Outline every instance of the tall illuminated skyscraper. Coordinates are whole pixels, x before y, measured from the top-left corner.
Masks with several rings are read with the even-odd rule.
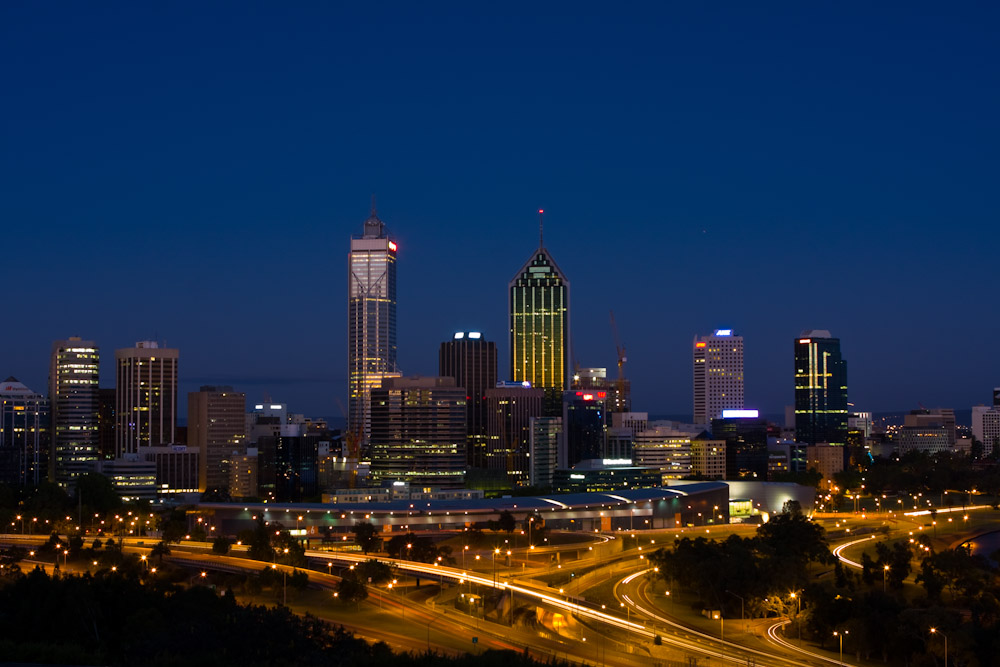
[[[396,262],[397,244],[388,238],[384,223],[377,216],[373,199],[370,217],[364,222],[363,235],[351,239],[348,267],[348,357],[349,391],[348,433],[353,445],[367,447],[371,429],[370,391],[374,388],[380,387],[384,378],[400,376],[397,366],[396,319],[397,296],[396,287]]]
[[[693,382],[694,424],[709,424],[713,419],[721,418],[723,410],[734,409],[742,411],[744,404],[743,337],[734,335],[732,329],[717,329],[712,335],[695,338],[693,344]]]
[[[98,458],[99,430],[99,347],[92,341],[84,341],[77,337],[53,342],[50,362],[49,395],[51,415],[51,451],[48,479],[66,489],[73,489],[77,477],[91,471]]]
[[[179,350],[169,348],[162,348],[154,341],[136,342],[135,347],[116,350],[116,405],[115,410],[116,424],[117,456],[121,458],[129,454],[141,454],[141,448],[176,443],[178,368]]]
[[[568,387],[569,367],[569,282],[556,264],[543,243],[540,224],[540,242],[538,248],[509,284],[511,379],[516,382],[530,381],[531,386],[545,390],[546,398],[546,415],[560,416],[562,392]]]
[[[796,339],[794,346],[795,366],[795,413],[796,441],[810,445],[825,443],[843,446],[847,444],[848,395],[847,386],[847,362],[841,356],[840,341],[825,330],[808,330]]]

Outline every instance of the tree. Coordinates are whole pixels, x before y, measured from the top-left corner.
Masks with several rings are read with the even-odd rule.
[[[351,529],[355,536],[355,542],[362,550],[366,556],[370,551],[374,551],[380,539],[377,534],[377,530],[375,526],[368,522],[357,522]]]
[[[213,542],[212,548],[214,553],[221,555],[227,555],[231,549],[232,542],[229,538],[222,536],[217,536]]]
[[[183,510],[175,509],[171,509],[160,514],[158,518],[158,527],[161,533],[161,540],[170,543],[178,543],[187,533],[187,524],[186,515]]]
[[[499,514],[497,522],[498,528],[509,535],[516,529],[516,520],[512,513],[506,510],[505,510]]]
[[[355,570],[353,570],[362,581],[375,585],[383,584],[391,580],[394,575],[394,569],[390,564],[374,559],[369,560],[355,566]]]
[[[122,505],[121,498],[111,482],[106,476],[98,473],[87,473],[77,477],[75,496],[75,503],[83,505],[97,513],[106,514],[117,509]]]
[[[170,554],[170,549],[168,543],[162,540],[151,548],[150,552],[150,556],[157,557],[159,562],[162,564],[163,557]]]
[[[338,583],[336,589],[338,599],[344,602],[358,602],[362,601],[368,597],[367,588],[358,578],[354,571],[348,571],[341,579]]]

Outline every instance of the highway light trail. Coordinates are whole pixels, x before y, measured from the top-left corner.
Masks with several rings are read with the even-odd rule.
[[[842,555],[842,552],[849,547],[864,542],[875,539],[877,537],[873,535],[868,537],[856,540],[839,545],[832,550],[832,553],[842,562],[857,569],[864,569],[861,564]]]

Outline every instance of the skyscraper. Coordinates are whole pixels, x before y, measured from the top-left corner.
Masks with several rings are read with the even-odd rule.
[[[467,404],[467,463],[469,467],[486,468],[487,424],[486,390],[495,387],[497,379],[497,352],[495,343],[485,340],[480,332],[457,332],[452,339],[441,344],[439,354],[439,375],[455,378],[457,386],[465,388]]]
[[[203,491],[211,489],[228,489],[230,475],[229,466],[235,451],[242,453],[246,443],[246,402],[244,393],[235,391],[230,386],[202,386],[199,392],[188,392],[188,445],[199,449],[199,489]]]
[[[707,424],[721,416],[724,409],[743,409],[744,405],[743,338],[733,334],[732,329],[717,329],[712,335],[695,338],[693,344],[693,393],[694,413],[693,424]]]
[[[160,348],[158,342],[142,341],[136,343],[135,347],[116,350],[116,405],[115,409],[117,452],[119,458],[129,454],[139,454],[142,447],[176,443],[178,368],[179,350],[169,348]]]
[[[372,452],[371,475],[375,482],[400,481],[423,487],[458,488],[463,487],[465,470],[466,414],[465,390],[457,386],[452,377],[408,377],[387,379],[385,383],[371,392],[371,444]]]
[[[44,479],[48,446],[49,404],[45,397],[36,393],[13,377],[9,377],[0,384],[0,483],[15,486],[36,486]]]
[[[530,463],[531,419],[543,415],[544,392],[540,389],[514,382],[499,382],[496,387],[486,391],[489,442],[486,458],[486,468],[507,474],[508,483],[514,486],[526,485],[530,479]]]
[[[99,349],[93,341],[84,341],[77,337],[53,342],[50,362],[49,385],[51,454],[48,474],[49,480],[66,489],[74,488],[77,477],[91,471],[98,458],[99,434],[98,430],[99,388]]]
[[[348,262],[348,352],[349,398],[348,431],[350,447],[366,447],[371,430],[370,411],[370,391],[380,386],[384,378],[399,376],[397,365],[396,320],[397,295],[396,290],[396,260],[397,244],[388,238],[384,223],[377,216],[373,200],[370,217],[364,222],[363,236],[352,238]]]
[[[534,387],[546,390],[546,414],[558,417],[561,413],[561,393],[568,387],[569,355],[569,282],[560,270],[545,247],[541,232],[539,247],[508,285],[510,328],[511,377],[514,382],[528,381]]]
[[[794,342],[795,372],[795,416],[796,438],[798,442],[810,445],[825,443],[836,445],[847,445],[848,396],[847,383],[847,362],[841,356],[840,341],[825,330],[810,330],[804,332]]]

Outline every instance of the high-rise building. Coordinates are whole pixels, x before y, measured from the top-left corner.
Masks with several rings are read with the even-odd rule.
[[[710,335],[695,338],[693,344],[693,384],[694,424],[708,424],[713,419],[720,418],[724,409],[744,409],[744,399],[743,340],[742,336],[735,335],[731,329],[717,329]]]
[[[511,379],[517,382],[528,381],[532,387],[543,389],[546,393],[546,414],[557,417],[561,412],[561,392],[567,388],[569,375],[569,283],[544,246],[540,235],[540,246],[510,282],[508,288],[509,303]]]
[[[227,489],[230,481],[229,468],[233,452],[242,450],[246,444],[246,401],[244,393],[235,391],[229,386],[202,386],[198,392],[188,392],[188,444],[200,452],[198,486],[201,491],[212,489]]]
[[[139,454],[142,447],[176,443],[178,371],[179,350],[171,348],[161,348],[157,342],[142,341],[136,343],[135,347],[116,350],[116,404],[115,411],[116,423],[117,457],[123,457],[127,454]]]
[[[15,486],[37,486],[46,476],[48,447],[49,403],[45,397],[33,391],[13,377],[9,377],[0,384],[0,483]]]
[[[51,413],[51,449],[48,479],[66,489],[73,489],[79,476],[93,470],[99,451],[99,348],[93,341],[84,341],[78,337],[53,342],[50,362],[49,385],[49,398]]]
[[[847,442],[848,395],[847,382],[847,362],[841,357],[840,340],[831,336],[828,330],[810,330],[804,332],[794,342],[795,376],[795,415],[796,441],[809,445],[824,443],[828,444],[846,446]]]
[[[389,480],[405,482],[417,487],[459,488],[463,487],[466,462],[466,392],[450,377],[407,377],[387,379],[383,385],[371,391],[371,476],[376,485]]]
[[[529,421],[530,436],[529,449],[529,485],[544,488],[552,486],[554,472],[558,466],[558,452],[562,429],[562,417],[532,417]]]
[[[364,223],[362,237],[352,237],[348,262],[348,341],[349,407],[348,421],[349,445],[367,449],[371,429],[370,412],[370,391],[381,386],[385,378],[398,377],[396,315],[397,306],[396,275],[397,244],[387,236],[384,222],[377,217],[373,200],[371,215]]]
[[[103,460],[114,459],[117,451],[116,434],[116,388],[100,388],[98,392],[99,401],[98,408],[98,459]]]
[[[996,451],[1000,450],[1000,388],[994,388],[993,393],[993,404],[989,406],[973,406],[972,411],[972,419],[971,430],[974,438],[983,444],[982,455],[989,455]]]
[[[495,343],[485,340],[480,332],[457,332],[452,339],[441,344],[439,354],[439,376],[455,377],[456,385],[466,390],[467,410],[467,466],[474,468],[486,468],[486,456],[488,444],[488,428],[486,392],[497,385],[497,352]]]
[[[726,460],[725,480],[752,480],[763,481],[767,479],[769,460],[769,453],[768,449],[769,437],[767,420],[759,417],[758,411],[754,410],[724,412],[722,417],[711,420],[711,431],[714,437],[725,442]]]
[[[629,412],[631,404],[630,397],[630,381],[624,378],[617,380],[608,380],[607,375],[607,368],[578,368],[574,370],[570,385],[570,390],[599,390],[607,393],[606,407],[609,412]]]
[[[529,484],[531,475],[530,467],[531,419],[543,416],[544,393],[542,389],[526,386],[526,383],[508,382],[498,382],[495,388],[487,390],[487,425],[489,442],[486,459],[486,468],[506,474],[509,483],[514,486]]]
[[[601,390],[572,390],[563,393],[563,437],[560,455],[561,467],[572,467],[583,460],[602,459],[606,451],[607,425],[607,408],[608,392]]]
[[[635,447],[633,457],[635,465],[659,468],[664,480],[685,478],[693,474],[692,461],[692,441],[700,437],[700,432],[676,428],[673,423],[650,421],[645,430],[636,434]]]

